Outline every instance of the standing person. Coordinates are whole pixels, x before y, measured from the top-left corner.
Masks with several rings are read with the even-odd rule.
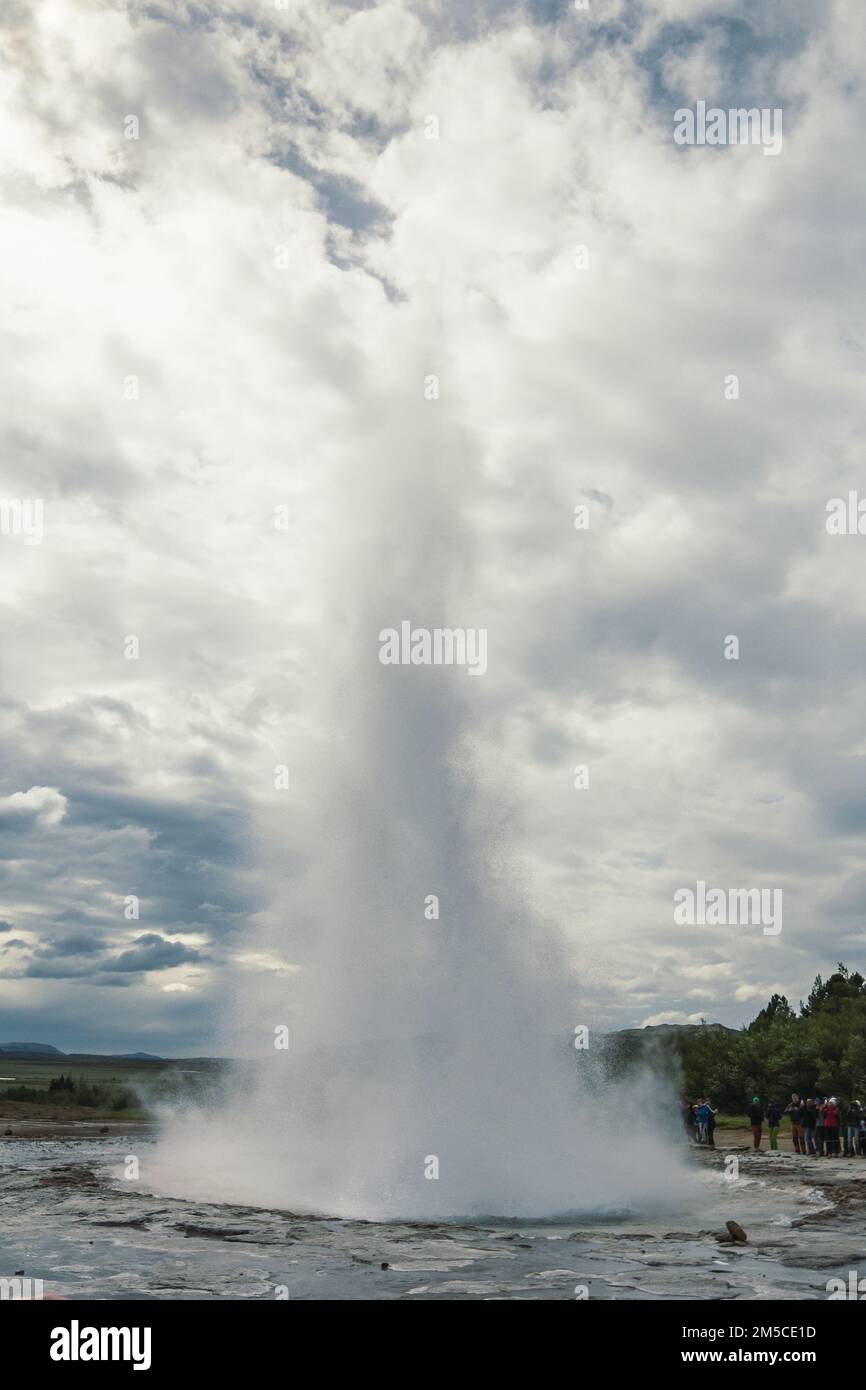
[[[752,1104],[748,1107],[748,1115],[753,1137],[753,1150],[758,1151],[760,1147],[762,1135],[762,1128],[764,1117],[764,1112],[760,1102],[760,1097],[756,1095],[753,1098]]]
[[[718,1107],[714,1108],[710,1099],[706,1099],[706,1103],[708,1111],[707,1129],[708,1137],[707,1142],[709,1146],[714,1147],[714,1141],[715,1117],[718,1112]]]
[[[820,1141],[819,1147],[821,1156],[828,1156],[828,1149],[829,1137],[825,1121],[828,1102],[828,1098],[820,1099],[819,1097],[818,1109]]]
[[[769,1146],[770,1150],[778,1150],[778,1133],[782,1115],[781,1109],[774,1100],[770,1099],[767,1106],[767,1120],[769,1139]]]
[[[803,1131],[802,1120],[803,1106],[798,1094],[793,1092],[790,1103],[785,1107],[785,1113],[790,1116],[793,1147],[797,1153],[806,1153]]]
[[[856,1155],[862,1109],[859,1100],[854,1100],[849,1104],[845,1118],[845,1156],[852,1157]]]
[[[701,1143],[701,1130],[698,1125],[698,1102],[692,1100],[692,1104],[688,1106],[691,1112],[692,1120],[692,1138],[694,1138],[695,1144]]]
[[[836,1097],[831,1097],[823,1107],[823,1115],[826,1139],[827,1157],[839,1156],[840,1150],[839,1140],[840,1110]]]
[[[862,1156],[866,1155],[866,1110],[861,1106],[861,1114],[858,1139],[858,1154]]]
[[[816,1095],[815,1100],[817,1120],[815,1134],[816,1145],[819,1156],[825,1156],[826,1134],[826,1130],[824,1124],[824,1098],[820,1095]]]
[[[699,1102],[697,1112],[697,1120],[700,1137],[700,1141],[703,1145],[708,1143],[708,1127],[709,1109],[705,1098],[699,1098]]]
[[[696,1134],[696,1125],[694,1108],[691,1102],[683,1102],[682,1109],[683,1121],[687,1136],[690,1141],[694,1142]]]
[[[814,1139],[818,1116],[814,1098],[807,1098],[803,1108],[803,1130],[808,1154],[815,1157],[816,1151]]]

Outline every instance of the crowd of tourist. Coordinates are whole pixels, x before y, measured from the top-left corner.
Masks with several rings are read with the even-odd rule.
[[[765,1105],[760,1096],[755,1095],[747,1108],[748,1122],[752,1132],[754,1150],[760,1150],[766,1121],[770,1150],[777,1150],[779,1132],[785,1116],[789,1118],[793,1148],[798,1154],[825,1157],[845,1157],[866,1156],[866,1110],[857,1099],[846,1103],[833,1096],[827,1098],[817,1095],[803,1099],[794,1093],[783,1109],[775,1099],[768,1098]],[[704,1097],[684,1104],[684,1124],[689,1138],[697,1144],[713,1146],[717,1111],[709,1098]]]

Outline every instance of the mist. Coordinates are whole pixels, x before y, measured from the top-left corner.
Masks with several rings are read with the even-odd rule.
[[[249,949],[274,967],[240,979],[223,1030],[226,1054],[255,1060],[229,1088],[220,1109],[167,1117],[154,1175],[161,1190],[363,1219],[450,1218],[489,1214],[531,1217],[652,1206],[669,1194],[679,1111],[660,1080],[649,1094],[599,1079],[600,1060],[574,1047],[576,1027],[587,1023],[587,1006],[560,931],[531,912],[514,851],[520,835],[519,809],[499,797],[477,750],[488,743],[506,678],[497,666],[497,626],[489,631],[489,670],[475,680],[460,666],[381,664],[378,635],[406,617],[421,627],[485,628],[490,610],[479,577],[486,556],[471,519],[483,487],[482,450],[451,407],[422,397],[423,370],[409,339],[403,345],[407,387],[402,408],[384,396],[374,437],[359,432],[357,454],[335,469],[329,485],[350,525],[322,538],[309,577],[321,597],[320,618],[309,628],[307,694],[325,734],[293,749],[288,808],[264,816],[256,846],[271,888],[271,910],[251,926]],[[372,376],[358,388],[375,393]]]

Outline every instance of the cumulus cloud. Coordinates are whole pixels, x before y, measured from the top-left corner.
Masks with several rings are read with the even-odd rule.
[[[0,825],[12,823],[17,819],[29,820],[42,827],[50,827],[58,825],[65,817],[68,806],[67,798],[55,788],[42,786],[34,786],[25,792],[16,792],[0,800]]]

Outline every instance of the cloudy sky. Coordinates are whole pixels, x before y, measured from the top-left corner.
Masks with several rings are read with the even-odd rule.
[[[564,0],[350,4],[302,0],[6,0],[0,15],[0,282],[3,304],[0,712],[0,1036],[86,1050],[210,1051],[237,983],[264,975],[300,988],[291,924],[295,889],[329,832],[316,801],[317,773],[338,781],[359,662],[377,663],[379,618],[346,648],[340,625],[356,628],[365,574],[396,574],[392,618],[488,629],[488,674],[436,671],[465,702],[446,732],[431,730],[430,755],[470,765],[474,799],[499,815],[484,864],[561,936],[599,1027],[706,1018],[741,1024],[778,988],[796,1000],[839,959],[866,965],[866,585],[866,537],[827,534],[826,502],[865,485],[863,450],[865,10],[858,0],[591,0],[585,11]],[[700,879],[723,888],[775,887],[784,893],[784,930],[676,925],[672,894]],[[696,105],[781,109],[784,148],[676,146],[674,111]],[[42,504],[44,534],[23,535],[12,503]]]

